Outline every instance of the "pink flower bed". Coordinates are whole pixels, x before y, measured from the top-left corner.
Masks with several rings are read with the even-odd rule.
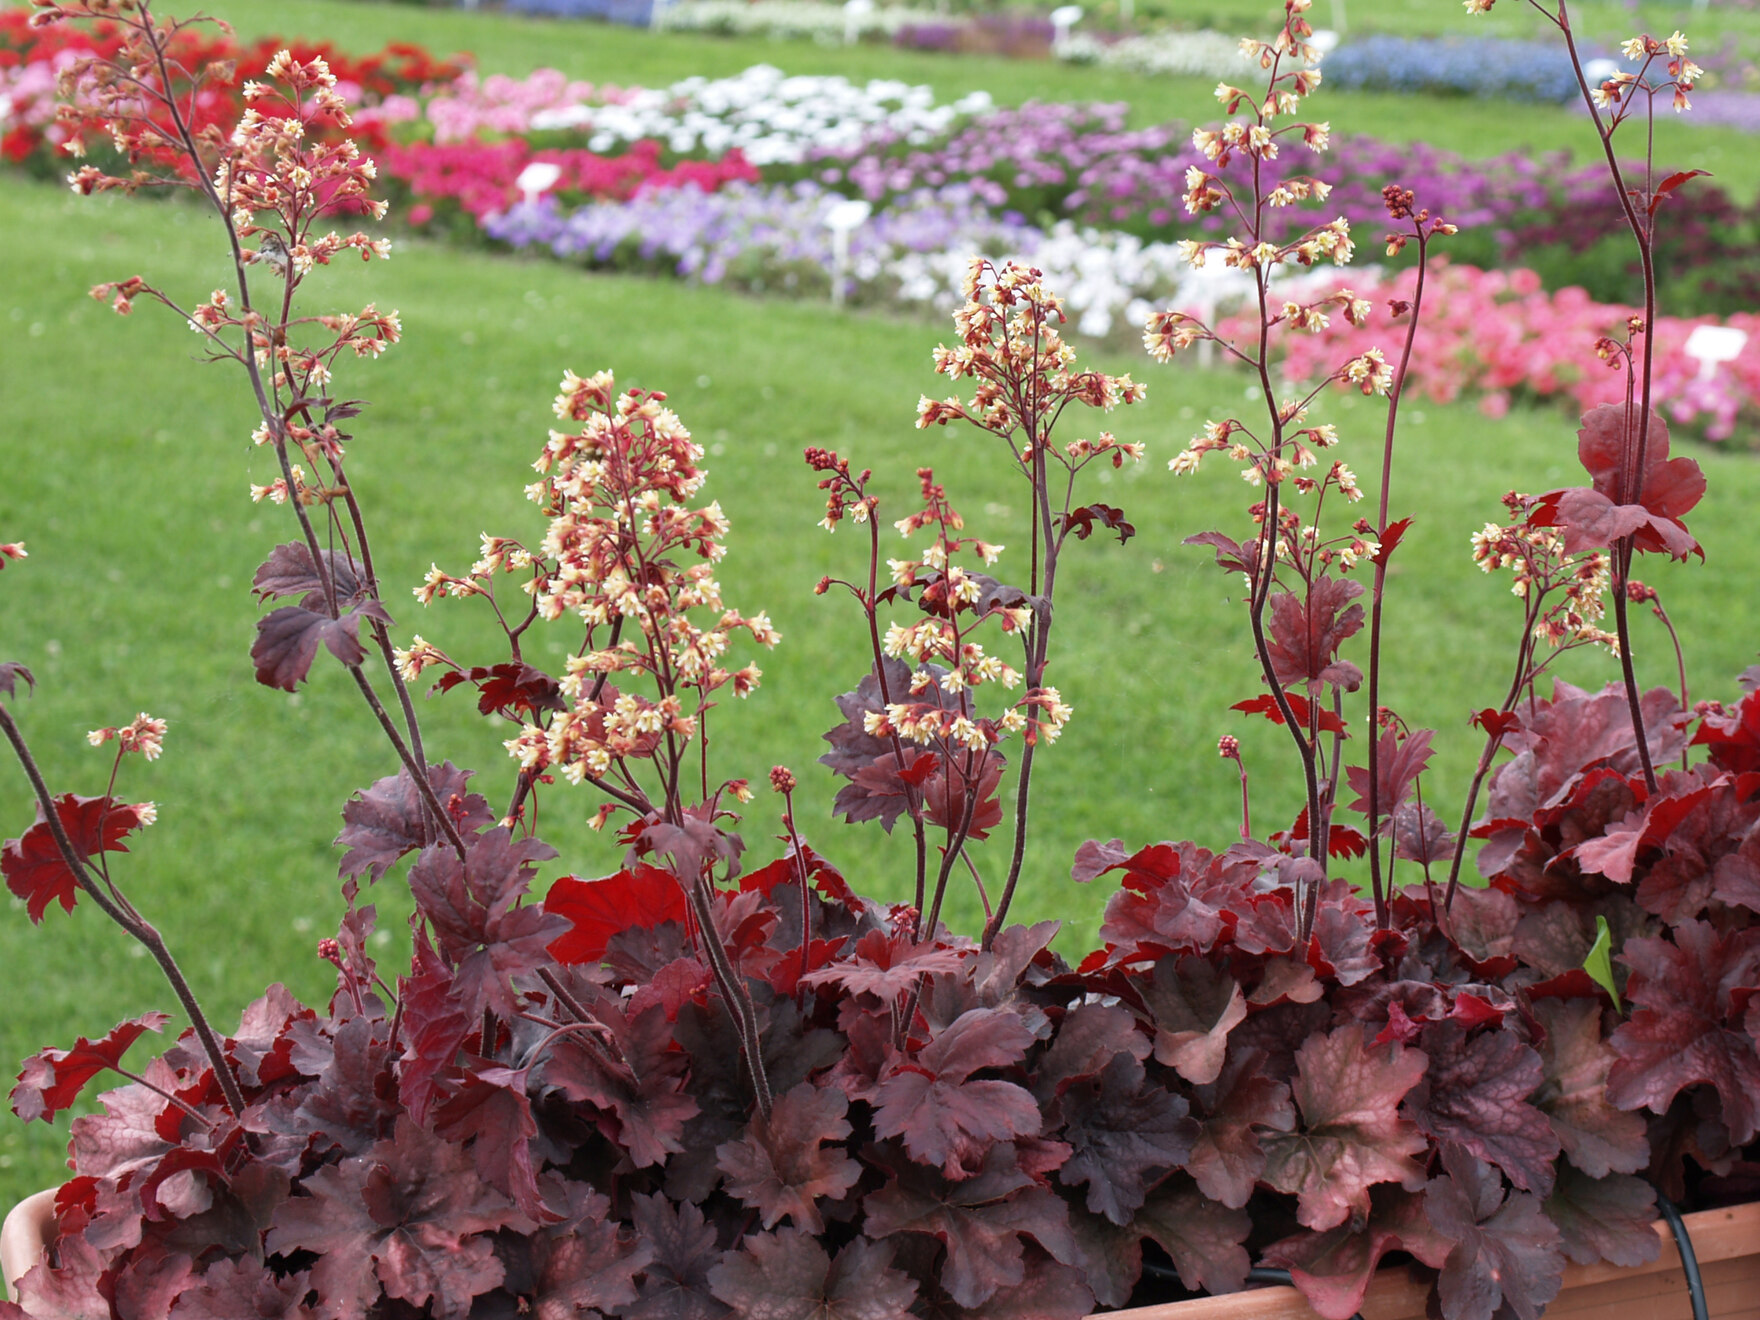
[[[690,183],[707,194],[734,180],[758,181],[760,173],[735,149],[717,161],[681,161],[669,167],[660,165],[658,142],[642,140],[621,156],[604,156],[582,149],[533,149],[524,141],[513,139],[492,143],[392,145],[378,154],[379,167],[389,176],[408,187],[417,201],[408,214],[411,222],[421,224],[431,215],[434,202],[452,199],[476,219],[507,207],[520,196],[515,182],[525,166],[535,160],[556,163],[564,173],[552,192],[626,201],[643,190],[681,187]]]
[[[520,135],[530,130],[532,117],[539,112],[587,104],[620,104],[635,94],[635,90],[569,79],[558,70],[545,68],[520,79],[498,74],[481,79],[472,71],[467,71],[445,92],[434,96],[427,105],[427,117],[434,126],[436,142],[466,142],[483,134]]]
[[[1484,271],[1467,265],[1438,263],[1426,287],[1422,332],[1409,367],[1411,385],[1436,401],[1450,401],[1468,392],[1481,392],[1480,408],[1492,416],[1502,415],[1516,393],[1545,398],[1568,396],[1581,410],[1625,399],[1625,378],[1617,356],[1607,361],[1597,354],[1597,341],[1607,335],[1623,342],[1631,308],[1594,301],[1579,287],[1548,293],[1532,270]],[[1657,407],[1673,421],[1701,426],[1708,439],[1720,440],[1730,436],[1740,413],[1760,399],[1760,314],[1740,313],[1725,317],[1657,318],[1654,385]],[[1288,334],[1287,372],[1294,379],[1319,379],[1341,351],[1353,355],[1376,345],[1391,355],[1404,336],[1404,317],[1396,323],[1389,301],[1412,301],[1417,272],[1410,270],[1376,281],[1338,279],[1335,288],[1351,287],[1374,306],[1361,328],[1336,321],[1328,335]],[[1684,348],[1691,331],[1701,324],[1726,324],[1746,331],[1750,337],[1740,356],[1701,380],[1701,363]],[[1218,331],[1235,342],[1257,333],[1253,313],[1245,312],[1224,320]],[[1304,303],[1325,295],[1328,285],[1304,291]]]

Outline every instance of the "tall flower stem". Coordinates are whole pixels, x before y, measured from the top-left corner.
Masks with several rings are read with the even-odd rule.
[[[1419,254],[1415,287],[1403,350],[1389,393],[1376,528],[1380,548],[1375,557],[1371,604],[1368,678],[1368,833],[1372,890],[1378,928],[1386,930],[1392,921],[1382,872],[1381,839],[1380,762],[1378,728],[1380,705],[1381,650],[1386,573],[1389,554],[1386,542],[1388,534],[1391,481],[1398,413],[1419,323],[1426,280],[1428,238],[1421,220],[1416,227]]]

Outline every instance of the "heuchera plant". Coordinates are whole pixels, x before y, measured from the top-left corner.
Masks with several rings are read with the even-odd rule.
[[[500,623],[506,653],[460,658],[417,635],[399,648],[347,454],[358,406],[332,392],[342,362],[397,343],[395,314],[299,312],[304,277],[345,252],[384,256],[383,240],[326,232],[330,216],[378,210],[325,61],[277,55],[229,132],[191,113],[228,67],[182,63],[183,29],[134,2],[42,6],[37,20],[111,19],[128,40],[69,71],[70,116],[105,123],[130,172],[78,169],[78,191],[181,186],[215,210],[233,252],[233,285],[190,307],[137,276],[95,290],[124,313],[141,298],[166,304],[247,379],[281,477],[252,493],[287,507],[292,533],[258,569],[257,678],[293,692],[326,652],[344,667],[389,748],[388,773],[344,806],[335,995],[313,1008],[273,985],[229,1033],[212,1026],[115,864],[155,811],[118,795],[126,756],[157,757],[167,730],[149,715],[90,735],[116,752],[103,794],[56,793],[40,775],[15,715],[30,670],[0,663],[0,725],[38,799],[38,821],[5,845],[0,870],[33,919],[87,902],[143,944],[164,970],[192,1026],[138,1071],[122,1058],[163,1012],[27,1060],[11,1099],[21,1119],[52,1117],[103,1071],[126,1081],[72,1127],[73,1178],[55,1194],[56,1240],[0,1317],[798,1317],[1072,1317],[1128,1302],[1156,1274],[1209,1292],[1242,1288],[1253,1264],[1285,1268],[1323,1316],[1350,1317],[1389,1252],[1429,1270],[1446,1320],[1539,1315],[1570,1261],[1638,1264],[1656,1254],[1656,1195],[1709,1204],[1753,1188],[1760,1094],[1760,671],[1732,707],[1635,685],[1627,603],[1662,604],[1631,572],[1638,553],[1688,557],[1703,478],[1649,409],[1654,232],[1681,183],[1608,161],[1649,280],[1645,312],[1601,352],[1628,383],[1626,402],[1590,411],[1578,438],[1589,485],[1510,497],[1473,543],[1482,566],[1513,571],[1522,612],[1508,687],[1475,716],[1484,750],[1457,823],[1422,792],[1434,736],[1379,705],[1386,572],[1410,518],[1394,516],[1393,438],[1431,250],[1454,226],[1390,186],[1388,244],[1419,256],[1403,343],[1356,354],[1289,394],[1280,343],[1367,313],[1348,290],[1308,302],[1273,285],[1278,269],[1350,260],[1349,226],[1296,219],[1326,185],[1261,167],[1284,150],[1325,148],[1326,125],[1288,120],[1319,82],[1300,0],[1258,57],[1264,89],[1218,88],[1230,122],[1199,133],[1186,206],[1231,215],[1238,233],[1189,248],[1253,275],[1255,331],[1236,337],[1174,312],[1153,319],[1145,343],[1158,360],[1214,339],[1258,384],[1253,415],[1213,420],[1170,464],[1184,473],[1222,454],[1254,488],[1243,530],[1192,536],[1244,581],[1257,666],[1236,707],[1280,725],[1303,771],[1304,809],[1260,839],[1240,741],[1221,740],[1242,781],[1240,836],[1216,852],[1192,842],[1085,844],[1073,878],[1117,877],[1099,949],[1073,968],[1049,949],[1056,923],[1013,927],[1034,768],[1072,713],[1053,682],[1054,597],[1067,568],[1135,530],[1122,509],[1079,496],[1089,466],[1140,461],[1140,445],[1064,437],[1065,411],[1140,403],[1142,384],[1075,368],[1056,299],[1029,269],[976,261],[938,370],[971,393],[919,404],[919,426],[975,426],[1026,485],[1031,510],[1010,583],[927,467],[916,506],[893,517],[847,458],[809,449],[830,527],[864,528],[866,554],[819,593],[854,598],[870,638],[826,741],[845,819],[878,822],[914,859],[915,901],[891,908],[863,898],[798,834],[789,769],[772,771],[787,847],[750,865],[733,814],[753,791],[712,771],[706,722],[760,681],[746,650],[779,640],[765,615],[732,609],[715,581],[728,521],[705,495],[701,451],[663,396],[568,373],[528,492],[542,516],[530,534],[487,537],[467,572],[432,571],[416,596],[474,600]],[[511,785],[496,797],[424,745],[410,686],[428,681],[513,724]],[[533,902],[538,796],[588,793],[627,851],[615,875],[561,878]],[[1331,384],[1389,396],[1375,516],[1335,526],[1364,491],[1315,410]],[[1680,36],[1635,42],[1644,69],[1589,89],[1603,143],[1655,94],[1684,99],[1694,74]],[[388,978],[367,953],[376,914],[359,895],[412,855],[414,962]],[[1540,681],[1564,649],[1611,648],[1622,678],[1600,693]],[[949,887],[972,882],[988,917],[973,939],[940,923]],[[572,653],[559,675],[531,663],[527,636],[563,627]],[[1367,896],[1333,873],[1333,858],[1368,854]],[[1013,844],[994,866],[974,848],[1009,817]],[[883,556],[881,518],[892,519],[910,548]],[[1463,882],[1468,838],[1487,884]],[[1366,629],[1365,671],[1343,649]]]

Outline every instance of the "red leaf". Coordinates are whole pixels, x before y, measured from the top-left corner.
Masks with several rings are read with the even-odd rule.
[[[1408,517],[1390,524],[1385,530],[1380,540],[1379,548],[1372,560],[1378,566],[1385,568],[1393,551],[1401,541],[1405,533],[1412,524],[1413,519]]]
[[[568,875],[554,881],[543,903],[545,912],[566,917],[574,927],[554,940],[547,949],[550,955],[564,964],[596,963],[604,957],[611,937],[625,930],[652,930],[668,922],[685,922],[686,902],[678,880],[667,872],[643,863],[602,880],[586,881]]]
[[[39,1117],[47,1121],[73,1104],[86,1082],[103,1070],[116,1068],[127,1049],[147,1030],[160,1031],[170,1020],[169,1015],[155,1011],[115,1026],[105,1037],[95,1042],[81,1036],[70,1050],[46,1049],[26,1059],[11,1097],[13,1112],[25,1122]]]
[[[7,841],[0,851],[0,869],[12,894],[26,903],[30,920],[39,925],[50,903],[58,901],[68,913],[74,909],[79,881],[62,856],[46,818],[39,805],[36,823],[20,838]],[[86,797],[67,793],[54,800],[56,813],[66,835],[82,862],[102,851],[128,852],[120,841],[142,824],[136,807],[105,797]]]
[[[1423,1171],[1412,1159],[1429,1145],[1413,1123],[1398,1116],[1399,1103],[1425,1073],[1425,1055],[1394,1043],[1369,1048],[1361,1024],[1350,1024],[1324,1035],[1313,1035],[1296,1052],[1297,1076],[1291,1091],[1304,1119],[1300,1131],[1261,1134],[1267,1158],[1263,1178],[1271,1187],[1297,1196],[1297,1219],[1309,1229],[1324,1230],[1369,1212],[1369,1188],[1377,1183],[1396,1180],[1412,1190],[1421,1182]]]
[[[891,1267],[893,1248],[859,1236],[842,1248],[834,1260],[814,1237],[794,1229],[777,1232],[752,1234],[745,1239],[739,1252],[726,1254],[707,1276],[716,1297],[734,1308],[734,1315],[744,1317],[773,1317],[777,1320],[909,1320],[917,1288],[909,1276]]]
[[[1503,736],[1520,728],[1521,723],[1520,716],[1514,712],[1486,708],[1474,713],[1470,719],[1470,724],[1480,727],[1490,736],[1497,737]]]
[[[1377,740],[1377,767],[1379,772],[1378,803],[1384,835],[1389,831],[1393,814],[1412,791],[1412,787],[1427,766],[1433,754],[1431,746],[1433,730],[1419,729],[1402,738],[1396,728],[1387,728]],[[1370,782],[1367,768],[1352,766],[1345,768],[1349,785],[1358,795],[1347,809],[1368,815]]]
[[[1710,759],[1721,768],[1733,773],[1743,773],[1760,770],[1760,690],[1749,692],[1735,709],[1720,716],[1707,714],[1693,739],[1693,745],[1708,746]]]
[[[1230,709],[1249,713],[1262,714],[1274,724],[1282,725],[1286,722],[1275,698],[1268,693],[1261,696],[1234,704]],[[1308,699],[1298,694],[1286,691],[1284,695],[1296,719],[1304,730],[1308,727],[1310,718]],[[1318,713],[1318,730],[1323,733],[1334,732],[1345,733],[1345,725],[1334,712],[1323,708]]]
[[[1669,459],[1669,433],[1665,422],[1653,412],[1648,423],[1645,462],[1638,492],[1623,489],[1623,472],[1637,443],[1636,428],[1629,426],[1625,405],[1606,404],[1585,412],[1579,434],[1579,457],[1592,479],[1592,489],[1572,488],[1548,493],[1529,519],[1536,525],[1565,526],[1567,551],[1593,545],[1611,545],[1620,535],[1635,534],[1634,547],[1642,551],[1664,551],[1680,559],[1698,548],[1681,520],[1702,498],[1706,481],[1697,463],[1688,457]]]
[[[1269,625],[1273,640],[1269,650],[1277,682],[1287,687],[1302,683],[1330,683],[1353,691],[1362,679],[1354,664],[1335,661],[1338,648],[1362,627],[1364,616],[1362,605],[1348,604],[1365,590],[1355,579],[1321,576],[1312,583],[1305,600],[1288,591],[1272,596]]]
[[[1431,1228],[1425,1216],[1422,1196],[1383,1184],[1372,1191],[1372,1212],[1363,1226],[1341,1225],[1322,1233],[1306,1233],[1283,1239],[1264,1250],[1264,1264],[1290,1269],[1293,1282],[1316,1312],[1328,1320],[1348,1320],[1357,1313],[1380,1260],[1390,1251],[1405,1250],[1435,1268],[1444,1262],[1452,1244]]]
[[[1703,176],[1709,177],[1711,172],[1699,169],[1674,172],[1658,185],[1648,205],[1648,213],[1653,216],[1665,196],[1694,177]]]
[[[964,956],[959,951],[928,942],[913,944],[908,933],[891,934],[883,930],[870,930],[857,942],[850,957],[801,977],[801,985],[814,989],[826,985],[836,986],[851,994],[870,994],[890,1003],[915,985],[919,977],[928,974],[958,971]]]
[[[1096,522],[1118,533],[1121,544],[1127,542],[1136,530],[1134,525],[1124,519],[1122,509],[1100,503],[1074,509],[1065,519],[1061,514],[1054,521],[1061,528],[1066,526],[1074,530],[1079,539],[1085,540],[1092,534]]]
[[[901,1136],[912,1158],[932,1167],[939,1166],[949,1179],[969,1177],[976,1171],[994,1143],[1037,1134],[1043,1119],[1031,1094],[1010,1081],[969,1079],[976,1070],[1018,1064],[1036,1038],[1017,1012],[1000,1008],[974,1008],[960,1015],[913,1057],[896,1056],[881,1080],[875,1098],[875,1133],[882,1137]]]

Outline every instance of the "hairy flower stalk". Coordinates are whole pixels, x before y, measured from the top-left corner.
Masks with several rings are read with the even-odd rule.
[[[1407,333],[1389,391],[1375,537],[1381,546],[1374,558],[1370,627],[1367,706],[1372,732],[1380,711],[1381,649],[1384,599],[1387,564],[1398,535],[1390,529],[1389,514],[1392,468],[1398,413],[1421,317],[1430,237],[1437,234],[1452,235],[1456,227],[1439,219],[1432,221],[1428,210],[1414,210],[1416,200],[1412,192],[1389,184],[1382,196],[1394,223],[1408,222],[1412,228],[1387,235],[1388,256],[1396,255],[1410,237],[1418,246],[1415,289],[1408,311]],[[1371,735],[1367,751],[1369,791],[1368,840],[1372,891],[1378,929],[1389,929],[1388,895],[1391,887],[1391,860],[1388,878],[1384,881],[1382,869],[1382,819],[1380,738]]]

